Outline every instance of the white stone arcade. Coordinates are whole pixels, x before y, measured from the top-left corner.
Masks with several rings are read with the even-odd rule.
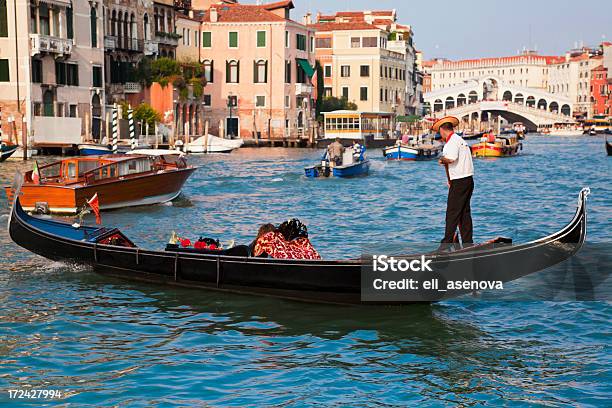
[[[567,123],[572,122],[573,104],[570,99],[533,88],[519,87],[505,82],[494,76],[485,76],[478,79],[468,81],[454,87],[429,92],[424,95],[425,105],[429,108],[432,115],[436,116],[451,115],[459,117],[465,120],[481,119],[484,114],[490,113],[497,114],[510,121],[524,121],[528,127],[533,128],[560,123]]]

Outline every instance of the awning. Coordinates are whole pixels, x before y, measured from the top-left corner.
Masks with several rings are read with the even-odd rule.
[[[308,61],[304,59],[296,58],[297,63],[299,64],[309,78],[312,78],[315,73],[315,72],[314,68],[310,65]]]

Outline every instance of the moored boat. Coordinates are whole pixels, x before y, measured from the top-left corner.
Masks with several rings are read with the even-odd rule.
[[[342,178],[347,178],[367,175],[370,167],[370,163],[365,154],[366,150],[365,146],[357,145],[357,147],[347,149],[344,153],[341,164],[333,165],[329,160],[327,150],[323,155],[321,163],[314,166],[306,167],[305,172],[306,177],[311,178],[328,177],[332,176]]]
[[[606,139],[606,148],[607,154],[608,156],[612,156],[612,143]]]
[[[184,149],[187,153],[195,154],[216,153],[229,153],[243,146],[244,142],[243,139],[226,139],[209,134],[206,136],[202,136],[187,144]]]
[[[35,217],[27,214],[22,208],[19,194],[15,194],[8,225],[9,236],[17,245],[49,259],[89,266],[101,274],[139,281],[145,281],[211,290],[270,296],[314,302],[341,304],[367,303],[362,299],[364,264],[360,259],[334,260],[294,260],[254,257],[249,246],[243,245],[220,251],[205,250],[184,252],[170,249],[162,250],[149,250],[138,247],[117,228],[109,227],[72,226],[68,223]],[[580,193],[576,213],[570,222],[557,232],[536,240],[521,244],[493,245],[494,240],[450,253],[434,253],[406,255],[405,260],[416,259],[426,255],[433,271],[443,270],[448,265],[471,270],[474,278],[487,280],[498,276],[505,283],[550,267],[570,258],[579,250],[585,241],[587,228],[587,204],[588,188]],[[472,292],[464,289],[440,293],[436,300],[448,299]],[[375,303],[415,303],[382,300]]]
[[[486,134],[481,138],[480,142],[471,145],[471,148],[473,157],[506,157],[518,155],[519,150],[522,150],[522,143],[518,141],[517,136],[516,135],[496,136],[492,134]]]
[[[91,143],[82,143],[77,146],[81,156],[92,156],[103,155],[112,153],[112,149],[110,145]]]
[[[12,142],[6,141],[0,141],[0,162],[2,162],[6,160],[14,154],[15,152],[19,147],[19,145],[11,143]]]
[[[25,181],[22,187],[20,199],[24,210],[48,213],[75,214],[94,194],[98,195],[101,210],[143,205],[150,205],[171,201],[179,195],[185,182],[197,168],[188,165],[183,158],[170,155],[108,155],[70,158],[33,169],[25,174]],[[5,187],[9,199],[14,193],[12,187]]]
[[[441,151],[441,146],[434,145],[433,142],[429,143],[411,144],[413,143],[403,143],[402,141],[398,140],[395,145],[387,147],[383,149],[383,156],[388,160],[422,161],[434,159],[438,157]]]

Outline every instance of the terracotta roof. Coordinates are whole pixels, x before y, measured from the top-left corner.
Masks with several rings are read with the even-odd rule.
[[[323,23],[318,23],[310,25],[309,27],[321,32],[330,31],[338,31],[361,30],[380,30],[380,28],[370,24],[363,22],[336,23],[336,22],[327,22]]]
[[[286,21],[286,19],[273,13],[268,9],[269,5],[254,5],[232,4],[225,4],[216,6],[210,8],[216,8],[218,16],[217,22],[267,22]],[[202,19],[203,22],[210,22],[210,9],[205,12],[205,13]],[[280,8],[280,7],[273,6],[273,7]]]
[[[372,11],[371,14],[375,16],[392,16],[393,14],[393,10],[380,10],[378,11]]]
[[[262,5],[263,8],[267,10],[275,10],[281,8],[286,8],[293,9],[295,8],[293,2],[290,0],[286,0],[284,1],[280,1],[273,3],[266,4]]]

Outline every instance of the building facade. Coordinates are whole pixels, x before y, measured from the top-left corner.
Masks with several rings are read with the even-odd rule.
[[[208,9],[193,12],[202,19],[200,30],[200,60],[204,66],[207,84],[204,90],[204,116],[208,120],[211,133],[251,139],[269,139],[310,137],[314,129],[314,108],[312,78],[314,71],[314,35],[313,30],[291,19],[290,12],[294,7],[292,1],[283,1],[267,5],[246,5],[230,2],[210,5]]]
[[[593,116],[599,115],[606,116],[612,115],[610,108],[610,101],[612,93],[612,89],[608,83],[608,69],[602,64],[592,69],[590,76],[590,98],[592,105],[592,112]]]
[[[23,135],[29,132],[30,138],[29,144],[41,147],[79,143],[84,138],[101,134],[104,111],[105,90],[103,38],[104,38],[103,7],[99,1],[83,2],[66,0],[32,1],[21,0],[0,2],[0,105],[3,117],[2,124],[4,134],[12,134],[19,137],[19,143],[23,143]]]
[[[339,12],[333,15],[318,15],[316,24],[311,26],[317,30],[317,39],[316,44],[317,58],[324,70],[325,94],[329,96],[343,97],[356,104],[360,110],[394,112],[400,115],[416,114],[421,101],[421,86],[416,67],[416,53],[413,42],[413,32],[410,26],[398,24],[396,10],[381,10],[377,11]],[[372,74],[368,76],[362,76],[362,67],[371,66]],[[359,74],[359,81],[351,80],[351,71]]]

